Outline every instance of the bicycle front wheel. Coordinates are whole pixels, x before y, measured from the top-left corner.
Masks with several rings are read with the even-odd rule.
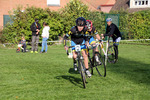
[[[83,87],[86,88],[86,82],[85,69],[84,65],[82,60],[79,60],[78,64],[79,62],[80,72],[83,84]]]
[[[115,46],[113,45],[112,45],[108,47],[107,58],[109,63],[116,63],[116,62],[118,58],[117,50]]]
[[[19,53],[20,51],[19,47],[17,50],[16,48],[16,53]]]
[[[97,71],[99,75],[105,77],[106,75],[106,68],[105,64],[104,59],[100,53],[96,52],[95,51],[95,55],[94,58],[95,56],[94,60],[95,66]],[[96,57],[97,57],[97,58],[96,59]]]

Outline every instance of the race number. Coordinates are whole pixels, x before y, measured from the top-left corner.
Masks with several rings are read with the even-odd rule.
[[[75,50],[76,52],[81,51],[81,49],[80,45],[75,45]]]

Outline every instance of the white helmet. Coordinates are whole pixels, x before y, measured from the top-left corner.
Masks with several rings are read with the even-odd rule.
[[[107,17],[106,22],[112,21],[112,18],[108,18]]]

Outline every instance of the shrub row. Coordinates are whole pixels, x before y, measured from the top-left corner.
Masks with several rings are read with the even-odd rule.
[[[104,33],[105,33],[105,14],[101,12],[91,11],[88,10],[88,6],[84,4],[79,0],[71,0],[65,7],[61,9],[57,12],[51,10],[47,8],[45,9],[33,7],[27,7],[23,13],[22,11],[22,7],[19,7],[9,14],[13,22],[14,23],[10,24],[8,23],[4,28],[0,37],[1,42],[18,43],[23,35],[27,41],[31,41],[31,35],[30,26],[34,21],[35,18],[38,18],[41,25],[41,27],[44,21],[48,23],[51,29],[50,30],[50,35],[49,40],[56,40],[58,39],[58,35],[62,35],[68,32],[73,25],[74,27],[76,18],[83,16],[84,17],[93,21],[93,23],[99,33],[99,34]],[[122,32],[124,40],[125,39],[137,39],[141,38],[143,39],[150,38],[150,21],[149,23],[150,15],[150,11],[143,11],[130,14],[125,11],[118,11],[116,12],[112,12],[109,14],[120,14],[120,31]],[[41,30],[40,34],[42,32],[42,28]],[[41,36],[40,39],[41,41]]]

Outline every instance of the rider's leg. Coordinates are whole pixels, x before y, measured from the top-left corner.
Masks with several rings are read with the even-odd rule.
[[[77,56],[76,52],[73,51],[73,62],[76,63],[76,60]]]
[[[85,50],[82,50],[82,55],[84,59],[84,64],[86,69],[86,73],[88,77],[91,77],[92,76],[89,70],[88,69],[88,56]]]
[[[76,52],[73,51],[73,62],[74,70],[77,71],[77,61],[76,60],[77,56]]]
[[[75,47],[72,47],[73,55],[73,62],[74,70],[77,71],[77,60],[76,62],[77,55],[75,51]],[[71,46],[75,46],[76,45],[72,40],[71,42]]]
[[[119,43],[121,39],[121,37],[118,37],[114,42],[114,46],[115,46],[117,53],[116,51],[117,54],[115,58],[118,59],[118,52],[119,54],[118,47]]]
[[[86,52],[84,51],[86,50],[82,50],[82,55],[84,59],[84,64],[86,69],[88,69],[88,57]]]
[[[98,54],[95,54],[95,58],[96,62],[100,65],[102,64],[98,56],[96,55]],[[90,45],[94,45],[93,46],[95,45],[96,47],[96,42],[93,37],[92,39],[91,37],[90,41]],[[97,47],[92,50],[95,52],[99,52]]]

